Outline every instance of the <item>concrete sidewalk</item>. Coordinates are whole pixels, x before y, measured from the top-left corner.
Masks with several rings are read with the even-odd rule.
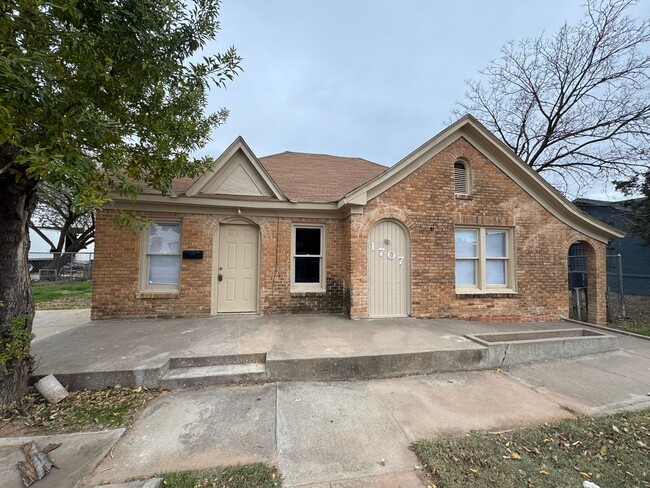
[[[151,476],[166,471],[205,468],[241,462],[263,461],[278,464],[286,487],[309,486],[313,488],[396,487],[423,487],[428,485],[426,477],[408,446],[419,438],[464,434],[470,430],[497,431],[573,417],[574,413],[601,414],[632,408],[650,407],[650,357],[626,352],[616,352],[591,357],[520,366],[501,371],[464,372],[391,379],[344,382],[285,382],[245,387],[224,387],[166,393],[155,401],[116,446],[113,459],[107,458],[86,481],[91,485],[109,481],[116,482],[136,476]],[[650,341],[639,341],[647,344],[637,344],[644,353],[650,353]]]
[[[24,487],[17,466],[17,462],[26,460],[20,446],[33,441],[41,449],[51,443],[60,443],[59,447],[51,452],[50,456],[57,468],[50,471],[45,478],[34,485],[38,487],[65,488],[79,487],[82,479],[89,475],[105,457],[124,432],[124,428],[106,431],[26,437],[0,438],[0,485],[4,488],[19,488]]]
[[[346,382],[277,382],[245,387],[222,387],[169,392],[155,400],[86,481],[87,486],[178,470],[197,469],[243,462],[261,461],[278,464],[286,487],[309,486],[313,488],[400,487],[428,486],[426,477],[408,446],[419,438],[462,434],[471,430],[499,431],[584,414],[603,414],[625,409],[650,407],[650,341],[618,334],[619,349],[610,353],[489,370]],[[34,348],[42,357],[41,365],[76,368],[100,368],[132,367],[145,362],[166,361],[172,355],[202,356],[217,351],[227,355],[277,350],[279,355],[342,358],[376,352],[387,355],[423,351],[435,347],[472,352],[481,346],[461,336],[466,333],[547,329],[573,327],[569,323],[505,324],[415,320],[353,322],[328,316],[294,316],[288,317],[231,317],[226,320],[204,319],[165,321],[148,320],[100,322],[83,325],[36,342]]]

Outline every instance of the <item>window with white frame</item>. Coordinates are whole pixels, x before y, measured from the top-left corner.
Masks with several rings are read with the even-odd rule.
[[[455,228],[455,265],[456,289],[460,292],[514,292],[513,248],[512,231],[508,229],[478,228]]]
[[[469,168],[467,164],[463,161],[458,160],[454,164],[454,188],[455,194],[460,195],[470,195],[470,181]]]
[[[169,291],[178,290],[180,278],[181,249],[180,245],[181,237],[181,224],[177,222],[151,223],[144,232],[143,247],[143,261],[141,281],[143,290],[152,290]]]
[[[325,291],[324,254],[325,243],[323,226],[301,225],[293,225],[292,248],[292,280],[291,284],[294,291]]]

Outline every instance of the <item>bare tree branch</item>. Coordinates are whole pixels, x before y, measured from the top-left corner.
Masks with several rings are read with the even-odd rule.
[[[581,188],[598,178],[604,183],[610,175],[620,175],[619,179],[630,178],[647,171],[650,148],[650,19],[635,19],[628,16],[635,0],[587,0],[584,20],[574,25],[564,24],[554,35],[508,43],[501,50],[501,58],[490,62],[480,73],[481,81],[468,80],[465,101],[458,102],[453,114],[457,116],[470,112],[498,136],[523,160],[538,172],[542,172],[563,190]]]
[[[53,252],[78,252],[85,248],[94,241],[95,220],[93,212],[83,212],[78,210],[77,203],[72,190],[63,186],[54,186],[41,183],[38,189],[39,202],[33,214],[30,226],[50,245]],[[59,233],[59,239],[55,245],[40,229],[41,227],[57,229]]]

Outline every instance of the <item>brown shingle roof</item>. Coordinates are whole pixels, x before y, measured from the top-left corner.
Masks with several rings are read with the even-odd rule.
[[[336,202],[346,194],[387,170],[384,166],[359,158],[342,157],[320,154],[285,152],[259,158],[261,163],[288,199],[297,202]],[[180,178],[172,181],[171,194],[184,195],[198,178]],[[203,198],[207,197],[231,199],[252,200],[257,198],[252,197],[228,195],[210,195],[200,194]],[[160,194],[155,190],[142,183],[142,194]]]
[[[289,200],[300,202],[336,202],[346,194],[382,173],[389,168],[360,158],[341,157],[321,154],[299,153],[286,151],[281,153],[259,158],[259,160]]]

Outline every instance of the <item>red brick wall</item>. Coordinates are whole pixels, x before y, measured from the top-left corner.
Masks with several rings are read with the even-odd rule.
[[[526,321],[549,320],[568,315],[567,254],[571,243],[580,240],[589,244],[589,321],[605,323],[605,245],[578,233],[552,215],[466,141],[460,138],[413,173],[366,205],[362,214],[354,214],[344,219],[294,219],[270,217],[250,217],[260,227],[260,312],[265,314],[310,312],[349,313],[352,318],[367,317],[367,240],[370,229],[379,220],[389,218],[398,220],[407,226],[411,241],[411,311],[413,316],[498,321]],[[213,239],[215,227],[229,217],[221,215],[146,213],[147,217],[182,220],[182,249],[204,249],[204,260],[182,260],[180,291],[176,296],[139,292],[140,236],[127,231],[117,231],[112,226],[113,211],[100,211],[97,217],[92,315],[94,319],[116,317],[203,316],[211,314],[213,262]],[[455,291],[454,227],[460,225],[512,227],[515,231],[516,295],[457,295]],[[326,224],[326,293],[308,294],[291,292],[291,224],[299,222]],[[472,186],[472,198],[456,198],[453,189],[453,163],[461,157],[470,162]]]
[[[464,139],[459,139],[407,177],[368,203],[364,208],[364,215],[352,215],[351,232],[352,263],[351,318],[367,317],[367,266],[366,243],[370,229],[379,220],[389,218],[403,222],[409,230],[411,242],[411,288],[412,316],[427,317],[498,321],[530,321],[551,320],[568,315],[567,268],[567,254],[570,243],[580,240],[592,245],[593,253],[590,263],[590,320],[599,323],[605,322],[604,296],[605,288],[605,245],[577,232],[553,216]],[[514,229],[516,262],[516,295],[456,295],[455,287],[454,227],[460,225],[510,227]],[[453,164],[459,157],[467,160],[471,169],[472,194],[470,198],[454,197]]]
[[[141,215],[154,219],[178,219],[182,224],[181,249],[201,249],[205,252],[203,260],[182,260],[179,293],[175,294],[139,291],[140,235],[127,230],[118,231],[113,226],[114,211],[99,211],[97,217],[92,314],[93,319],[121,317],[164,317],[205,316],[211,314],[213,263],[213,235],[219,222],[227,220],[228,216],[146,212]],[[344,250],[344,221],[333,220],[269,218],[250,218],[260,229],[260,311],[265,314],[310,312],[343,313],[349,309],[349,296],[346,281],[348,274],[347,254]],[[326,293],[292,293],[290,289],[291,277],[291,240],[292,224],[301,222],[326,225]]]

